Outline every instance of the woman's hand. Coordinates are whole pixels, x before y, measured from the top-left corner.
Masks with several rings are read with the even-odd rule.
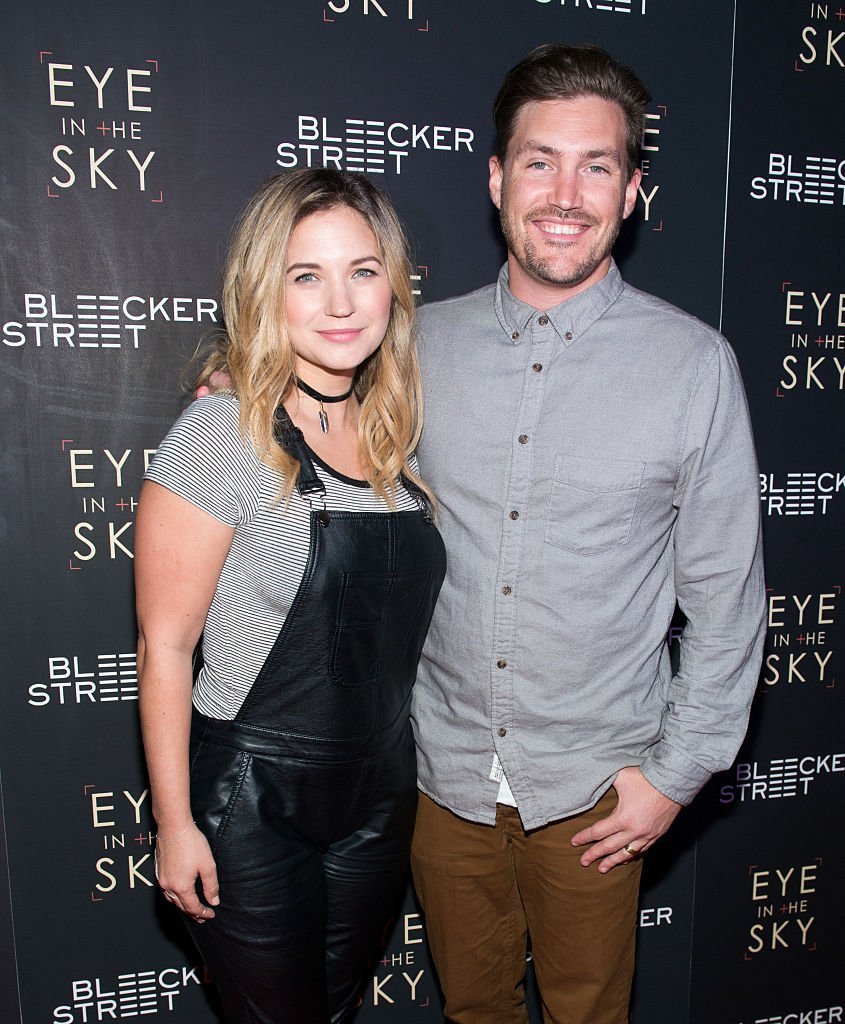
[[[159,826],[156,847],[156,875],[166,898],[198,923],[215,917],[212,907],[219,903],[216,867],[208,842],[192,820],[189,771],[189,747],[192,707],[192,655],[204,623],[235,530],[160,485],[147,481],[142,488],[135,529],[136,606],[139,629],[138,659],[140,716],[151,791],[152,812]],[[203,901],[197,893],[198,880]]]
[[[215,914],[211,907],[219,905],[219,889],[215,862],[207,840],[195,824],[191,824],[182,830],[158,831],[155,852],[156,877],[166,899],[200,924],[213,918]],[[202,900],[197,892],[202,892]]]

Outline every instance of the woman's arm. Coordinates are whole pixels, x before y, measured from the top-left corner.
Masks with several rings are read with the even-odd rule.
[[[216,870],[208,842],[193,822],[189,794],[188,753],[191,714],[192,658],[235,530],[159,484],[148,481],[143,486],[139,502],[135,534],[136,607],[139,631],[138,662],[141,725],[152,797],[152,810],[157,823],[156,870],[158,881],[166,896],[186,913],[200,921],[215,915],[198,897],[195,884],[199,878],[206,903],[219,904]]]

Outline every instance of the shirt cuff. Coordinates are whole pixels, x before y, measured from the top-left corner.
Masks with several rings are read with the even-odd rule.
[[[640,766],[642,773],[649,783],[666,796],[678,803],[685,805],[690,803],[710,778],[712,773],[676,749],[661,741],[650,750],[647,757]]]

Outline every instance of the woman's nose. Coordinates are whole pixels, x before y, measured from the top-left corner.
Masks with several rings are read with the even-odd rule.
[[[354,301],[350,290],[346,282],[333,282],[330,286],[329,293],[327,297],[327,311],[331,316],[338,317],[346,317],[350,315],[354,312]]]

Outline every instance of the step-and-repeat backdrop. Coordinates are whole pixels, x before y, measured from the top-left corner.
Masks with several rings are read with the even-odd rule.
[[[320,164],[365,171],[390,191],[413,238],[415,286],[423,303],[491,282],[504,255],[486,186],[491,101],[503,73],[535,44],[555,40],[601,43],[640,72],[653,94],[644,141],[639,202],[617,250],[627,278],[723,328],[739,353],[756,427],[767,550],[769,638],[751,730],[735,766],[711,783],[646,862],[633,1015],[634,1024],[826,1024],[843,1021],[842,948],[845,749],[842,742],[845,468],[841,445],[845,380],[845,120],[845,10],[840,4],[782,0],[243,0],[116,2],[32,0],[7,7],[0,41],[3,262],[0,332],[4,570],[0,878],[0,1002],[3,1022],[78,1024],[141,1016],[161,1024],[212,1024],[217,1021],[208,978],[153,881],[154,826],[139,745],[132,585],[133,523],[141,473],[181,406],[179,379],[196,345],[218,323],[217,280],[231,220],[258,182],[278,169]],[[364,995],[361,1024],[436,1024],[444,1018],[419,912],[411,892]]]

